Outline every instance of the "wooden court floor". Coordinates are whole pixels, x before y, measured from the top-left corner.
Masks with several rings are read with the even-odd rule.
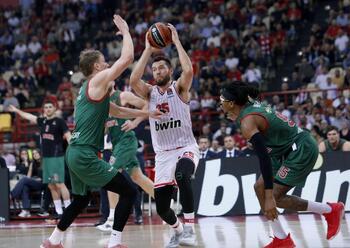
[[[257,216],[247,216],[245,217],[209,217],[197,219],[196,230],[199,243],[198,247],[220,248],[245,247],[253,248],[258,247],[262,247],[270,241],[271,232],[263,217]],[[291,232],[293,238],[298,248],[343,247],[350,247],[350,213],[346,213],[339,233],[333,240],[329,241],[325,240],[326,232],[326,224],[324,220],[318,216],[313,214],[289,215],[280,216],[282,223],[287,230]],[[0,224],[0,248],[38,248],[42,240],[46,238],[52,232],[53,226],[41,221],[20,222],[16,220],[6,224]],[[152,217],[144,217],[144,224],[139,226],[131,223],[126,226],[124,231],[123,238],[124,243],[130,248],[162,248],[168,241],[171,234],[168,227],[162,223],[157,215]],[[80,219],[65,233],[64,248],[85,248],[104,247],[108,241],[109,234],[98,231],[93,225],[96,219]]]

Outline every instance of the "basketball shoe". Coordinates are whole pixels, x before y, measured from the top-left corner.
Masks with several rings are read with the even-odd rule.
[[[271,243],[264,247],[265,248],[292,248],[296,247],[289,233],[287,237],[284,239],[280,239],[276,237],[274,237]]]
[[[48,239],[44,241],[40,246],[40,248],[64,248],[62,244],[61,243],[56,245],[51,244],[51,243]]]
[[[327,240],[330,240],[334,238],[338,233],[340,229],[341,225],[341,221],[344,215],[344,204],[341,202],[337,202],[339,203],[327,203],[332,209],[333,210],[329,213],[327,213],[323,214],[327,222],[328,227],[327,234]]]

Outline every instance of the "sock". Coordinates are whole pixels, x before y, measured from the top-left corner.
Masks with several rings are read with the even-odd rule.
[[[63,214],[62,205],[62,204],[61,200],[54,200],[54,204],[56,213],[60,215]]]
[[[110,209],[109,212],[108,220],[114,220],[115,210],[116,209]]]
[[[183,224],[179,221],[178,217],[177,220],[175,224],[171,225],[171,226],[175,231],[177,234],[182,233],[183,231]]]
[[[287,235],[282,226],[279,220],[277,219],[273,220],[275,221],[270,221],[273,232],[275,237],[279,238],[280,239],[284,239],[288,236]]]
[[[56,245],[60,244],[61,240],[62,242],[64,232],[61,231],[56,227],[53,232],[49,238],[49,240],[52,245]]]
[[[194,229],[194,212],[190,213],[184,213],[184,222],[185,226],[188,226],[192,227],[193,231]]]
[[[64,205],[66,209],[71,203],[71,200],[70,199],[68,200],[64,200]]]
[[[308,211],[320,214],[329,213],[333,210],[332,209],[328,204],[316,202],[308,201],[307,211]]]
[[[110,238],[108,245],[108,248],[115,246],[119,244],[121,244],[121,238],[122,232],[116,231],[117,230],[112,230]]]

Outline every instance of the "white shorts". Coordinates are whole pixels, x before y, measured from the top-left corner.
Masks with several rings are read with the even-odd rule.
[[[183,158],[187,158],[193,161],[196,170],[198,164],[199,158],[199,149],[197,144],[193,144],[188,146],[173,150],[168,151],[164,151],[156,153],[155,160],[155,175],[154,188],[158,188],[167,185],[176,185],[175,174],[176,166],[179,159]]]

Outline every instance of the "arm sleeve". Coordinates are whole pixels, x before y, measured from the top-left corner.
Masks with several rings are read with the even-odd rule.
[[[258,132],[251,137],[250,141],[253,146],[255,150],[259,160],[261,173],[264,180],[265,189],[272,189],[273,187],[273,183],[272,166],[271,159],[268,153],[265,143],[263,135],[259,132]]]

